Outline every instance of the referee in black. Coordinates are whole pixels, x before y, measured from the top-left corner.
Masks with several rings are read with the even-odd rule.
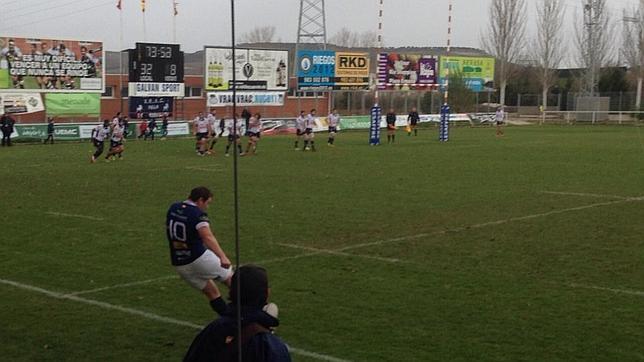
[[[11,134],[13,134],[15,121],[7,113],[0,118],[0,129],[2,133],[2,137],[1,146],[11,146]]]

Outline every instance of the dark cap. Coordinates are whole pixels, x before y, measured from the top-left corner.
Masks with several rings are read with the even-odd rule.
[[[232,278],[230,292],[230,299],[232,303],[237,303],[237,279],[239,278],[241,286],[240,287],[240,304],[243,306],[249,306],[262,307],[267,303],[268,293],[268,277],[266,269],[262,267],[254,265],[245,265],[238,268],[235,272]]]

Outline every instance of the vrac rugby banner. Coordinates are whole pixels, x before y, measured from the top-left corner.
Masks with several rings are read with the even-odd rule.
[[[286,91],[288,87],[288,50],[244,49],[239,47],[236,51],[235,67],[237,90],[258,91]],[[233,69],[232,50],[227,48],[206,47],[204,51],[205,56],[205,91],[225,91],[232,90]]]
[[[365,90],[369,88],[369,72],[370,62],[368,53],[355,53],[339,52],[324,50],[320,51],[302,50],[297,53],[298,69],[297,73],[298,83],[298,89],[302,90],[317,91],[344,90]]]
[[[92,41],[24,38],[0,36],[0,90],[20,92],[86,92],[100,93],[104,92],[104,55],[102,42]]]
[[[438,85],[438,57],[429,55],[390,53],[379,54],[378,65],[378,88],[382,90],[404,90],[427,89],[430,87]]]
[[[236,97],[237,105],[242,106],[284,106],[284,92],[251,92],[241,91],[236,93]],[[225,107],[233,105],[233,92],[209,92],[207,95],[207,99],[208,107]]]

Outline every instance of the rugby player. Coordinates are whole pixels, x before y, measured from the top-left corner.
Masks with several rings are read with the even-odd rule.
[[[386,116],[387,132],[387,138],[388,144],[393,143],[395,143],[396,123],[397,116],[396,115],[393,108],[391,108],[387,114]]]
[[[295,122],[296,124],[296,131],[295,150],[299,152],[299,142],[302,138],[303,137],[306,126],[305,112],[304,111],[300,111],[300,115],[297,117]]]
[[[216,131],[217,126],[216,111],[217,110],[212,110],[210,114],[206,117],[210,125],[211,130],[210,137],[211,139],[209,148],[207,152],[208,154],[212,154],[213,153],[213,149],[218,139],[218,135]]]
[[[249,137],[249,139],[245,155],[255,155],[257,148],[257,144],[261,136],[261,115],[258,112],[249,119],[249,129],[247,133]]]
[[[411,135],[412,130],[414,132],[414,136],[417,136],[417,123],[419,122],[420,118],[415,107],[413,107],[407,118],[408,128],[408,136],[412,136]]]
[[[235,115],[234,119],[229,120],[226,122],[228,133],[228,142],[226,146],[225,152],[225,156],[228,157],[229,155],[229,150],[232,144],[235,143],[238,151],[239,155],[243,155],[241,143],[241,130],[244,124],[244,120],[237,119],[237,115]]]
[[[338,126],[340,121],[340,117],[336,109],[333,109],[331,113],[327,116],[329,134],[328,145],[333,147]]]
[[[111,127],[110,148],[105,158],[108,163],[111,158],[113,161],[115,154],[120,159],[122,159],[122,154],[124,150],[123,140],[124,134],[123,128],[119,124],[115,124],[117,125]]]
[[[316,110],[312,108],[310,112],[307,116],[305,120],[304,143],[304,149],[305,151],[309,150],[316,151],[314,141],[314,135],[313,128],[316,124]],[[310,143],[310,148],[309,146]]]
[[[211,308],[220,315],[226,312],[227,306],[215,282],[219,281],[230,287],[230,282],[232,275],[231,263],[211,231],[210,224],[206,211],[213,198],[211,191],[205,187],[197,187],[192,190],[187,200],[172,204],[167,212],[166,223],[167,236],[169,244],[172,264],[179,275],[191,286],[202,291],[209,301]]]
[[[207,119],[203,117],[203,112],[199,112],[197,117],[193,121],[193,133],[196,138],[196,150],[197,154],[201,156],[205,155],[205,147],[207,143],[208,136],[211,132],[210,124]]]
[[[95,147],[95,151],[91,158],[91,163],[95,163],[99,156],[103,153],[104,147],[104,140],[108,137],[110,132],[109,126],[109,122],[107,119],[103,121],[103,123],[96,126],[92,131],[91,136],[94,147]]]

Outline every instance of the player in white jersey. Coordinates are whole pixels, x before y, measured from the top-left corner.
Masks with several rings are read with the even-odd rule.
[[[296,131],[295,150],[299,152],[299,142],[302,138],[304,134],[306,126],[306,122],[305,113],[304,111],[300,111],[300,115],[296,118],[295,125]]]
[[[340,121],[340,115],[338,114],[336,109],[333,109],[331,113],[327,116],[329,134],[328,145],[330,146],[334,146],[334,144],[335,138]]]
[[[116,126],[111,127],[110,148],[105,158],[108,161],[114,158],[115,154],[120,159],[122,159],[122,154],[124,150],[123,142],[123,138],[124,132],[122,127],[118,124],[114,125]]]
[[[247,133],[249,137],[249,139],[245,155],[255,155],[257,148],[257,144],[261,136],[261,116],[258,112],[249,119],[249,128]]]
[[[225,156],[228,157],[229,155],[229,149],[234,142],[236,146],[240,155],[244,154],[242,153],[241,138],[241,132],[243,125],[243,120],[237,119],[237,115],[235,115],[235,119],[226,120],[226,127],[228,131],[228,142],[225,151]]]
[[[210,126],[210,136],[209,134],[210,139],[211,139],[209,148],[207,152],[208,154],[212,154],[213,153],[213,149],[218,139],[217,129],[218,123],[216,116],[216,110],[212,110],[210,114],[207,117],[208,122]]]
[[[307,116],[305,120],[304,143],[304,149],[305,151],[309,150],[316,151],[314,141],[314,134],[313,129],[316,124],[316,110],[312,109],[310,113]]]
[[[95,151],[91,158],[91,162],[95,163],[97,159],[102,153],[104,149],[104,142],[110,133],[109,122],[107,119],[103,121],[103,124],[97,125],[92,131],[91,135],[93,144],[95,148]]]
[[[199,112],[198,116],[193,120],[193,133],[196,137],[196,150],[197,154],[202,156],[205,155],[205,150],[207,143],[208,137],[211,131],[210,124],[207,119],[203,116],[203,112]]]

